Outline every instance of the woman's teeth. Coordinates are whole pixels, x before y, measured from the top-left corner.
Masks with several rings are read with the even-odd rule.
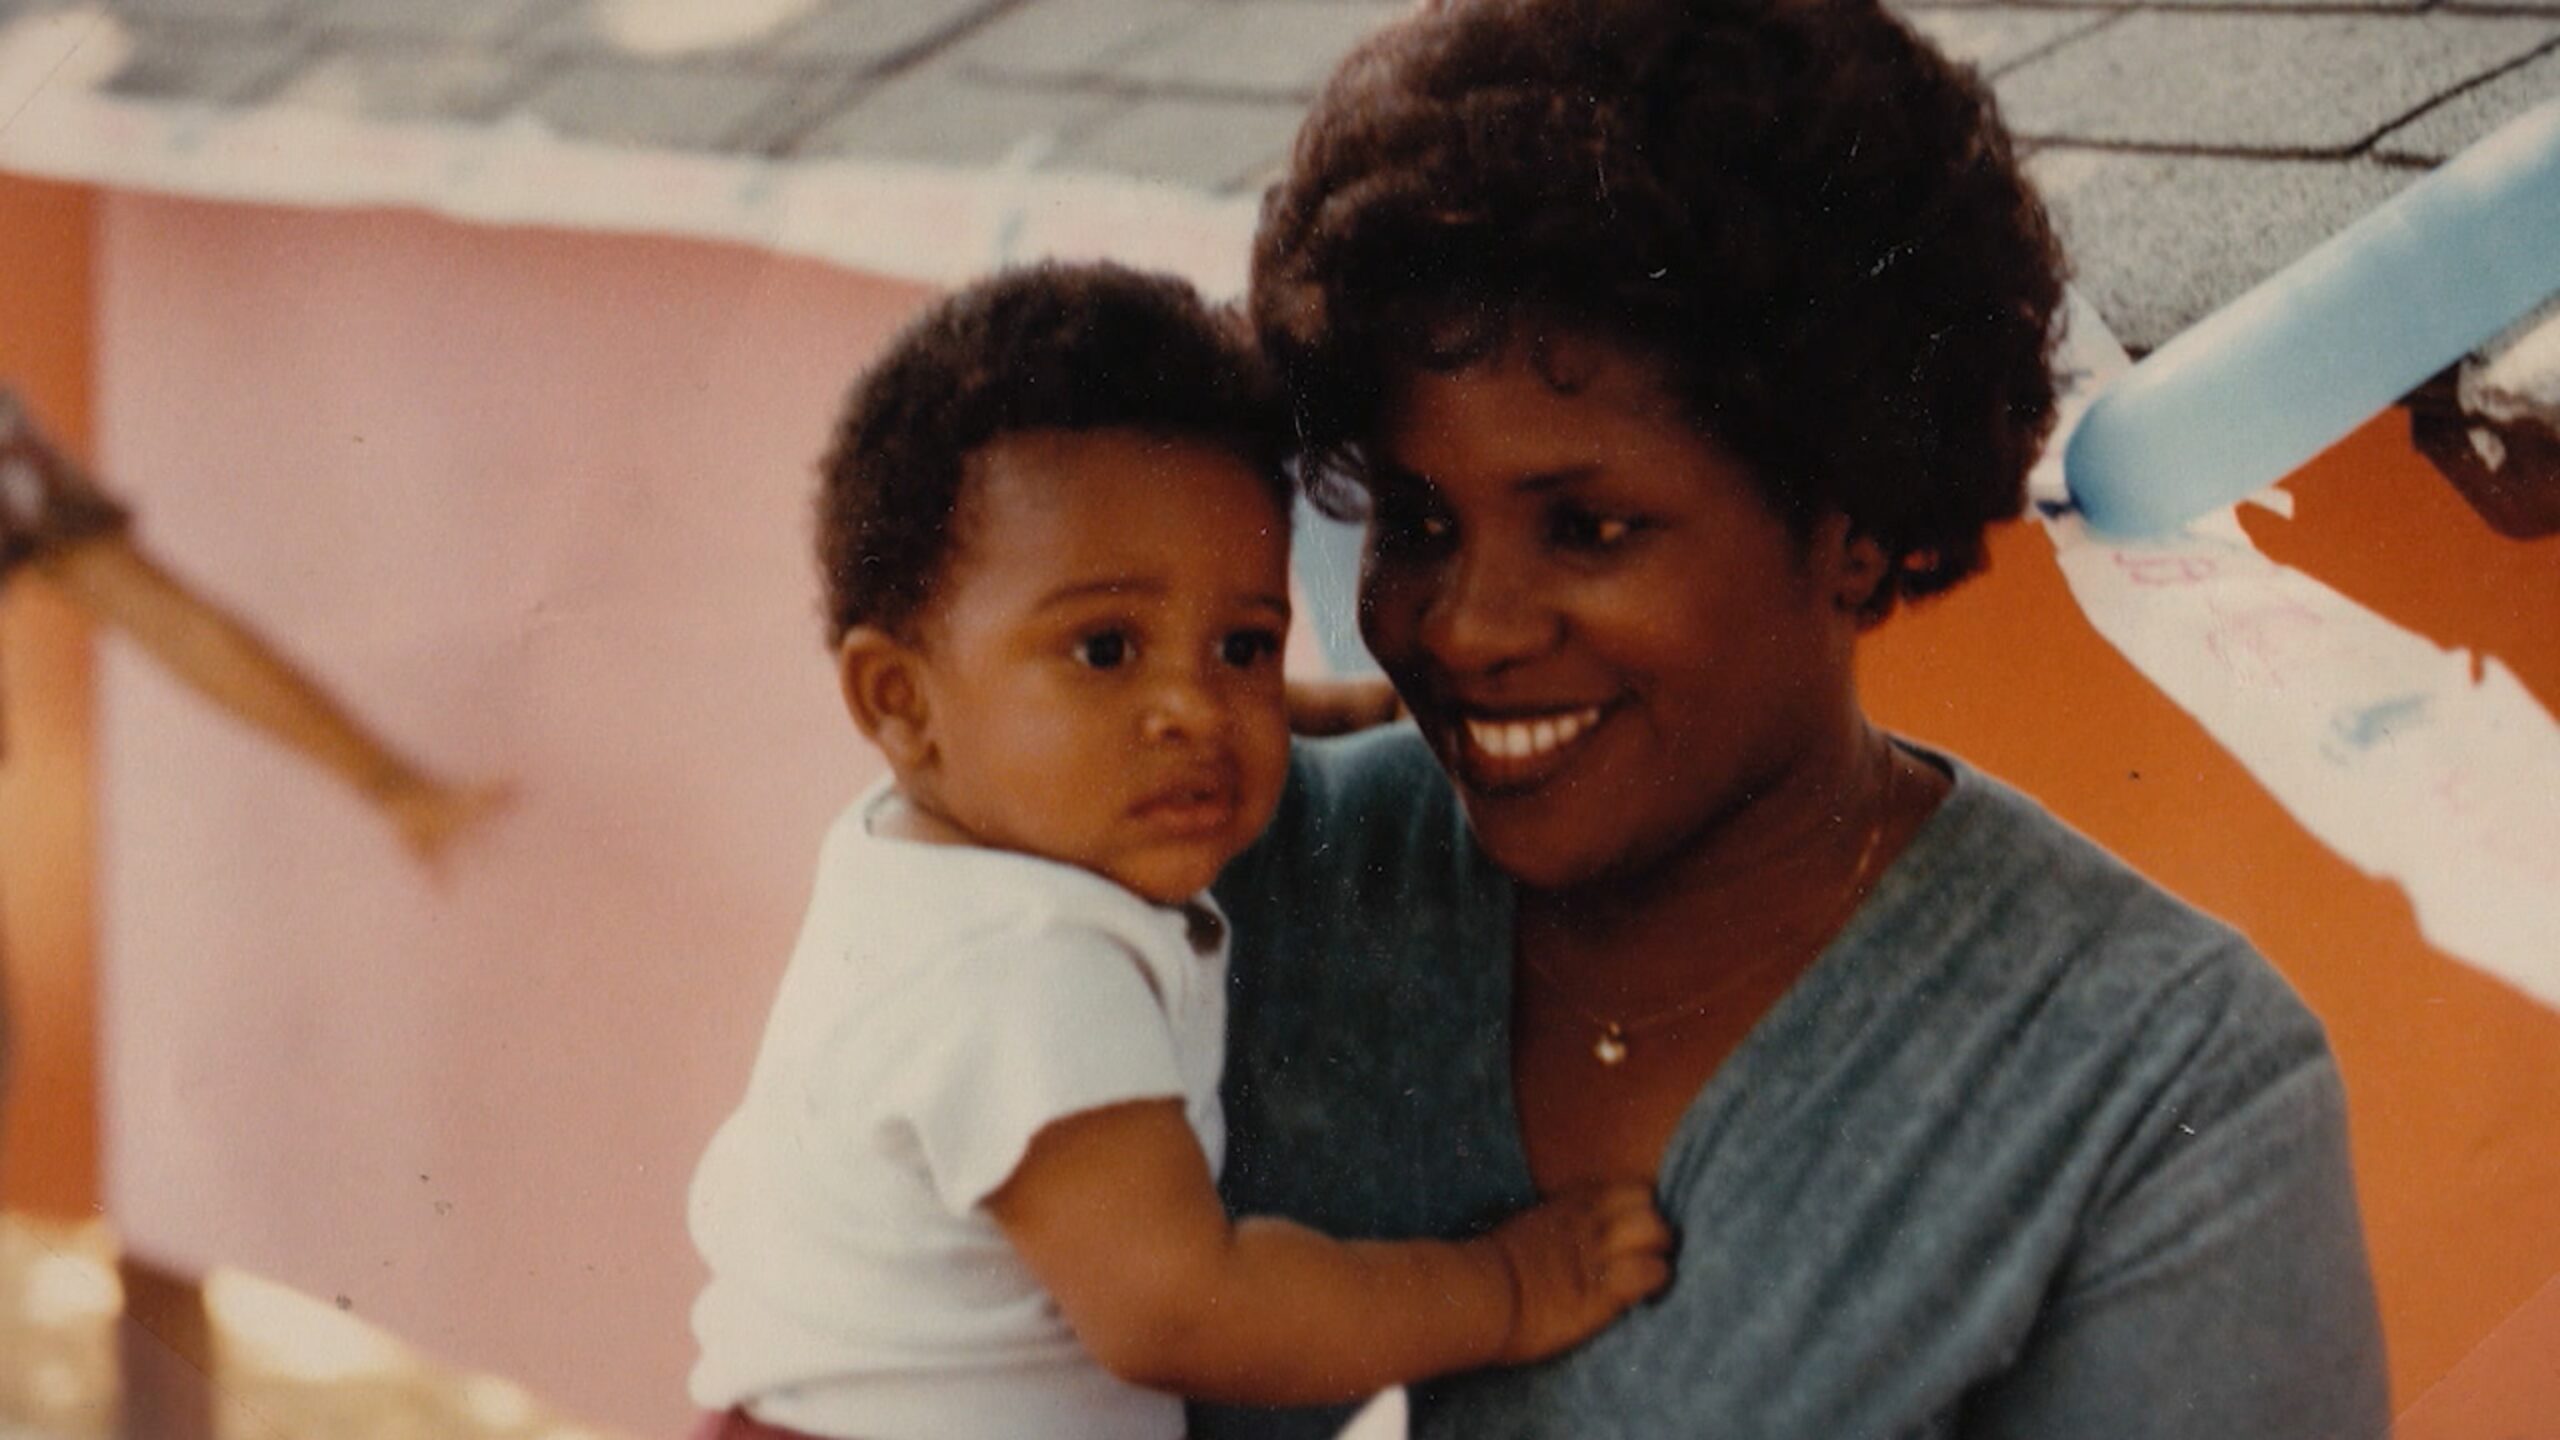
[[[1509,761],[1535,760],[1557,752],[1581,736],[1600,719],[1601,709],[1593,707],[1584,710],[1526,720],[1491,721],[1467,718],[1463,723],[1470,745],[1491,758]]]

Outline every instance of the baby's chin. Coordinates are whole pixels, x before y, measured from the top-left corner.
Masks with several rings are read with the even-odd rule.
[[[1089,867],[1142,898],[1159,905],[1176,905],[1192,899],[1210,887],[1231,860],[1245,848],[1245,843],[1182,847],[1179,851],[1158,850],[1116,857],[1110,864]]]
[[[1223,868],[1223,860],[1216,865],[1144,866],[1104,869],[1105,876],[1145,900],[1160,905],[1178,905],[1193,898],[1208,888]]]

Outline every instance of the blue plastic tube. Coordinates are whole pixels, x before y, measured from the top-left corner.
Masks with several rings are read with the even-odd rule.
[[[2096,398],[2071,437],[2065,453],[2065,482],[2092,529],[2129,537],[2164,533],[2270,485],[2560,291],[2560,98],[2543,103],[2462,152],[2305,256],[2207,317],[2128,370]]]

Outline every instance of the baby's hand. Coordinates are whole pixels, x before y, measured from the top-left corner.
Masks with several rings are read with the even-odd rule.
[[[1502,1224],[1488,1237],[1511,1270],[1515,1307],[1502,1363],[1520,1364],[1568,1349],[1597,1332],[1630,1305],[1659,1291],[1668,1282],[1671,1233],[1655,1209],[1649,1186],[1623,1182],[1568,1190]]]

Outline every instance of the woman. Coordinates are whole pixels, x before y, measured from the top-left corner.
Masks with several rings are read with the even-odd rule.
[[[415,859],[438,868],[459,836],[503,807],[509,791],[503,784],[457,785],[438,778],[384,740],[245,622],[175,577],[132,537],[129,511],[39,432],[12,393],[0,388],[0,586],[23,565],[47,580],[89,617],[115,625],[190,688],[354,788],[394,830]]]
[[[87,616],[119,627],[181,680],[231,714],[261,729],[358,790],[424,865],[436,868],[457,838],[505,803],[505,787],[448,785],[390,746],[247,624],[172,575],[132,537],[129,511],[40,433],[13,394],[0,386],[0,592],[5,592],[23,566],[51,584]],[[11,1049],[4,987],[0,987],[0,1095],[6,1092]],[[0,761],[5,761],[5,725],[0,723]]]
[[[1901,602],[1946,589],[1981,566],[1985,526],[2014,515],[2053,405],[2047,354],[2060,262],[1982,89],[1868,0],[1478,0],[1431,9],[1354,53],[1315,108],[1256,242],[1253,314],[1296,390],[1314,472],[1368,503],[1362,629],[1417,724],[1301,751],[1279,820],[1220,887],[1239,930],[1228,1084],[1228,1200],[1349,1234],[1457,1233],[1576,1179],[1649,1175],[1682,1240],[1672,1290],[1578,1351],[1535,1368],[1459,1378],[1415,1397],[1423,1436],[2359,1436],[2385,1424],[2380,1348],[2348,1166],[2340,1086],[2318,1024],[2242,938],[2162,893],[1987,775],[1877,732],[1852,682],[1857,639]],[[1201,1409],[1198,1437],[1323,1434],[1334,1419]]]

